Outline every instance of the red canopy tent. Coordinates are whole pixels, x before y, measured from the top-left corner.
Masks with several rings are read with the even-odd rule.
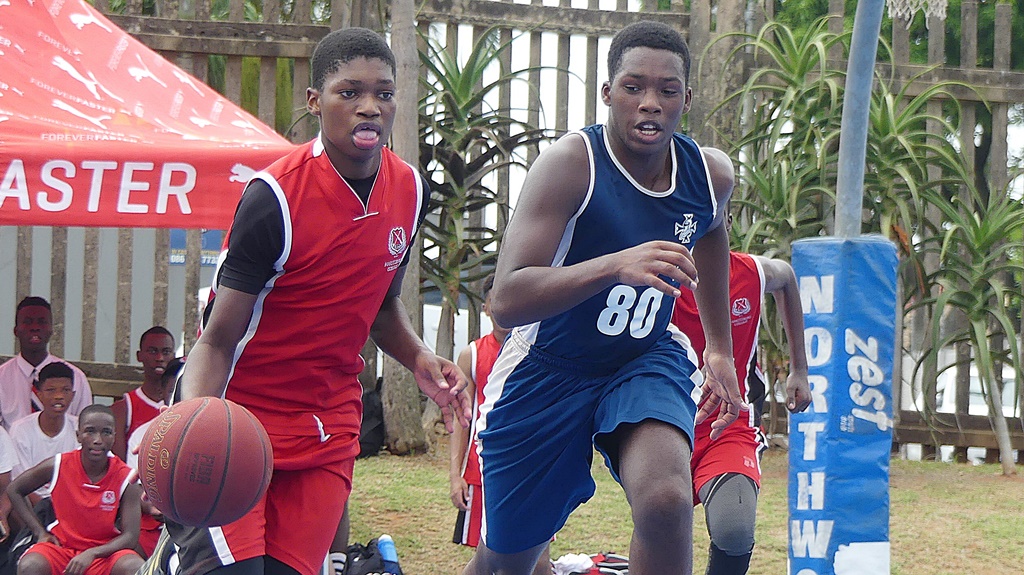
[[[195,228],[224,229],[229,226],[238,197],[250,175],[292,149],[293,145],[248,113],[131,37],[82,0],[0,0],[0,225]]]

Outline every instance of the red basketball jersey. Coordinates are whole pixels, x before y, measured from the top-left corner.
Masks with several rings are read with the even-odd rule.
[[[144,394],[141,388],[137,388],[131,392],[124,394],[126,413],[126,428],[125,438],[130,437],[133,432],[140,426],[154,418],[160,414],[160,410],[164,405],[163,401],[154,401]]]
[[[51,480],[51,499],[57,521],[49,530],[59,541],[62,546],[70,549],[83,550],[104,544],[120,534],[115,524],[122,495],[130,480],[131,468],[114,455],[108,455],[109,468],[105,476],[95,483],[90,480],[82,464],[80,449],[56,455],[54,462],[54,474]]]
[[[225,397],[249,408],[272,435],[314,435],[349,434],[358,438],[361,407],[361,387],[356,378],[365,363],[359,355],[390,285],[416,231],[423,192],[419,172],[385,147],[382,152],[381,165],[366,205],[336,171],[318,138],[308,145],[302,146],[254,177],[263,179],[273,190],[284,215],[284,246],[273,276],[259,294],[248,329],[237,350]]]
[[[472,376],[476,389],[474,401],[474,415],[473,424],[470,431],[470,440],[462,475],[466,482],[471,485],[481,485],[482,481],[477,446],[476,412],[485,399],[484,392],[489,375],[501,349],[502,342],[497,340],[492,333],[471,343],[473,356],[473,371]]]
[[[758,340],[759,322],[762,307],[764,288],[764,272],[755,258],[747,253],[730,252],[730,313],[735,367],[741,394],[748,400],[747,378],[748,368],[756,352]],[[676,301],[673,316],[673,323],[688,336],[697,355],[701,368],[703,364],[703,355],[706,344],[704,333],[692,291],[683,288],[681,296]]]

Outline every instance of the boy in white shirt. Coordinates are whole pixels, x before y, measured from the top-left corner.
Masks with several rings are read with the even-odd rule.
[[[12,471],[12,479],[39,463],[60,453],[72,451],[78,447],[77,430],[77,417],[66,413],[75,396],[73,384],[74,373],[68,365],[62,362],[53,362],[40,369],[38,380],[34,384],[34,392],[42,407],[42,411],[31,414],[18,420],[11,426],[10,433],[18,458],[18,462]],[[36,491],[30,499],[33,505],[41,498],[48,496],[48,488],[44,487]]]

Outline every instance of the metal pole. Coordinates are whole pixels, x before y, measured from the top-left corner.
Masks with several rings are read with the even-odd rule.
[[[882,16],[885,0],[860,0],[857,5],[852,35],[842,116],[837,179],[836,226],[836,235],[841,238],[857,237],[861,233],[864,180],[870,97]]]

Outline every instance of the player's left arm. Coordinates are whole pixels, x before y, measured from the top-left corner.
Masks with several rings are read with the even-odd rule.
[[[803,315],[797,279],[794,270],[788,262],[778,259],[772,259],[761,256],[755,256],[763,269],[765,278],[765,290],[773,295],[782,320],[789,347],[790,366],[786,389],[787,397],[787,408],[794,413],[804,411],[810,403],[811,398],[807,375],[807,364],[805,344]]]
[[[407,311],[400,297],[400,290],[406,267],[401,265],[393,278],[387,294],[371,327],[370,336],[378,347],[412,372],[420,389],[441,408],[447,431],[452,432],[456,421],[463,427],[468,427],[472,411],[472,399],[465,391],[467,378],[454,362],[434,354],[414,331]]]
[[[732,161],[725,153],[713,148],[703,148],[709,171],[711,184],[718,208],[710,230],[696,243],[692,252],[698,272],[699,283],[694,293],[705,334],[704,368],[705,374],[704,399],[695,419],[698,423],[707,418],[718,406],[722,406],[717,419],[712,423],[711,439],[717,439],[721,432],[738,417],[740,410],[746,408],[739,390],[734,364],[729,306],[729,236],[725,225],[728,201],[735,183]]]
[[[71,559],[64,572],[65,575],[81,575],[95,559],[108,557],[117,551],[124,549],[134,549],[138,541],[140,530],[141,506],[141,487],[138,483],[134,482],[128,484],[122,494],[119,513],[121,518],[120,525],[121,533],[106,543],[83,551]]]

